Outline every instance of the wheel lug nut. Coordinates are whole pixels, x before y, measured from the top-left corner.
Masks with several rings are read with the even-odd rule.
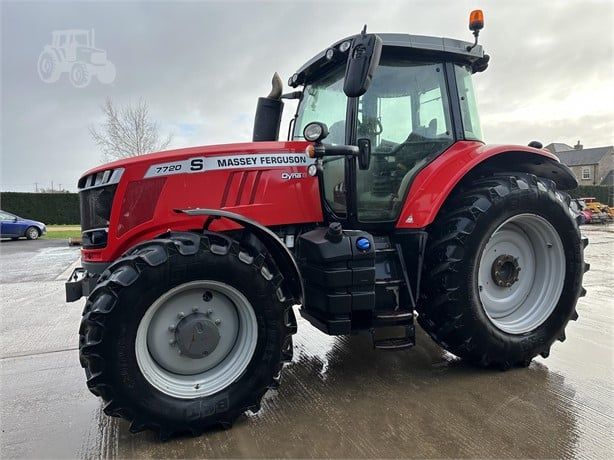
[[[173,339],[169,341],[169,345],[174,346],[176,344],[176,340]]]
[[[180,312],[177,316],[178,319],[183,319],[185,316],[186,315],[182,312]]]
[[[192,310],[192,312],[197,312],[199,311],[198,307],[193,307]]]
[[[207,310],[206,314],[207,316],[211,316],[213,314],[213,310],[209,309],[210,310]]]
[[[168,327],[169,331],[173,332],[171,331],[175,331],[176,327],[176,326],[172,324]]]
[[[220,319],[216,319],[215,322],[216,326],[217,325],[221,324],[221,320]]]

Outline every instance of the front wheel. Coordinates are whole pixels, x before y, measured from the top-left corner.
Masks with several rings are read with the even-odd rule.
[[[425,268],[424,295],[418,311],[420,324],[441,346],[460,357],[479,365],[506,368],[526,365],[538,354],[547,357],[554,340],[565,340],[565,328],[569,320],[578,318],[575,308],[578,298],[585,292],[581,285],[583,274],[588,267],[583,261],[584,244],[575,221],[569,211],[569,196],[558,191],[552,181],[525,174],[516,173],[477,180],[457,190],[447,203],[431,229],[432,240],[427,249]]]
[[[83,88],[89,85],[92,77],[89,66],[85,63],[81,62],[76,62],[71,66],[69,77],[70,81],[74,87],[79,88]]]
[[[258,412],[264,392],[278,384],[283,362],[292,359],[292,335],[296,329],[291,299],[284,297],[282,278],[267,255],[259,254],[220,234],[178,233],[142,244],[122,257],[105,271],[87,301],[80,329],[80,360],[86,371],[88,388],[107,403],[104,408],[106,415],[119,416],[130,420],[132,433],[151,428],[165,438],[180,433],[200,434],[203,430],[214,426],[229,427],[244,411]]]
[[[97,69],[96,77],[101,84],[112,84],[116,77],[116,67],[112,62],[108,61],[105,65]]]
[[[34,227],[30,227],[26,229],[25,235],[28,240],[34,240],[38,239],[40,235],[40,231],[38,228]]]

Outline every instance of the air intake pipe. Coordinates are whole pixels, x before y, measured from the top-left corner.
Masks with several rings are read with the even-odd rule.
[[[281,99],[283,86],[281,78],[275,73],[272,80],[272,89],[270,93],[267,97],[259,97],[257,105],[253,133],[253,142],[272,141],[277,141],[278,139],[284,104]]]

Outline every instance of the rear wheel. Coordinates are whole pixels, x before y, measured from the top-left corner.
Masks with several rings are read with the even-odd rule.
[[[292,359],[292,335],[297,329],[291,299],[285,298],[281,276],[268,256],[240,246],[237,242],[219,234],[180,233],[139,245],[108,268],[87,301],[80,329],[80,356],[90,390],[105,400],[104,413],[129,419],[133,433],[148,428],[159,432],[163,439],[178,433],[200,434],[204,429],[217,426],[228,427],[246,410],[258,412],[263,394],[269,389],[278,385],[283,362]]]
[[[558,191],[552,181],[525,174],[516,173],[477,180],[460,189],[449,199],[430,231],[432,237],[426,253],[423,297],[419,310],[419,323],[443,348],[478,365],[504,368],[527,365],[536,354],[546,357],[554,340],[565,340],[565,328],[569,320],[577,318],[576,307],[577,299],[585,293],[581,285],[583,273],[589,267],[583,263],[583,243],[577,226],[569,211],[569,196]]]
[[[38,239],[40,235],[40,231],[38,228],[34,227],[28,227],[25,233],[26,238],[30,240],[34,240]]]
[[[43,82],[48,83],[52,83],[56,82],[59,78],[61,74],[60,64],[57,55],[52,51],[43,51],[39,57],[37,67],[38,72],[39,76]]]

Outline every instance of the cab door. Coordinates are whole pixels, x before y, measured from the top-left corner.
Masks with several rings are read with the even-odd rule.
[[[415,173],[454,142],[444,65],[439,63],[402,61],[391,59],[383,59],[375,75],[371,86],[358,102],[356,138],[369,138],[372,148],[371,161],[368,170],[356,170],[356,213],[358,222],[369,223],[395,221],[399,214],[408,188]]]

